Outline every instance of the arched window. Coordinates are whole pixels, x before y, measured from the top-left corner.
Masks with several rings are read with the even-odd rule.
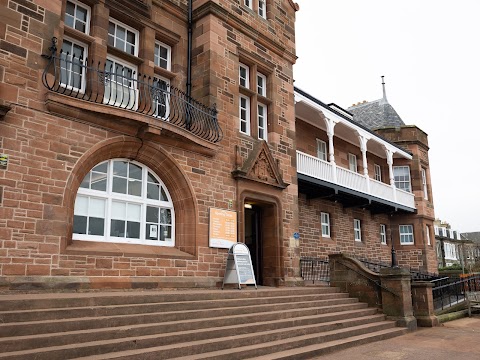
[[[175,220],[173,204],[167,189],[163,183],[152,171],[142,164],[124,159],[112,159],[96,165],[84,178],[77,192],[74,210],[73,240],[85,240],[167,246],[174,246],[175,240]]]

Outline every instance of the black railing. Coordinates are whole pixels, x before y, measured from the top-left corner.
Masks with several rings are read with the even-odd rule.
[[[313,281],[314,284],[315,281],[330,282],[329,263],[328,259],[324,260],[315,258],[301,258],[300,261],[301,275],[304,280],[309,281]]]
[[[450,283],[437,286],[439,281],[434,282],[435,284],[433,290],[432,288],[433,299],[435,311],[439,311],[453,306],[462,303],[466,298],[466,292],[473,291],[480,291],[480,275],[476,275],[457,281]]]
[[[441,278],[436,274],[427,272],[423,272],[418,270],[413,270],[409,268],[410,273],[413,281],[430,281]],[[363,263],[365,267],[372,271],[376,273],[380,273],[380,268],[390,268],[391,264],[386,263],[382,262],[374,262],[369,260],[363,259],[357,259]]]
[[[217,120],[217,111],[215,107],[210,108],[190,97],[180,90],[168,84],[162,79],[139,74],[130,67],[121,65],[109,60],[103,64],[99,63],[62,51],[57,54],[56,38],[52,38],[51,54],[43,56],[50,60],[43,73],[42,81],[45,87],[54,92],[66,95],[87,101],[121,108],[143,114],[154,118],[159,121],[168,122],[177,126],[205,140],[215,143],[222,139],[223,134]]]

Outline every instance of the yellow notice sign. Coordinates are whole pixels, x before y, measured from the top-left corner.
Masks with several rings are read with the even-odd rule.
[[[237,213],[234,211],[226,210],[222,209],[210,208],[209,235],[209,247],[224,248],[228,249],[237,242]]]

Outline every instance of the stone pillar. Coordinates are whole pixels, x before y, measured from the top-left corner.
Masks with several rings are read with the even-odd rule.
[[[429,282],[425,281],[420,281],[416,282],[413,282],[411,286],[412,290],[412,298],[414,315],[417,320],[418,326],[425,327],[432,327],[440,325],[438,319],[435,315],[434,312],[433,293],[432,292],[433,284]]]
[[[417,323],[413,313],[411,290],[411,276],[409,270],[402,268],[382,268],[380,271],[380,276],[382,288],[382,306],[384,314],[391,320],[396,320],[397,326],[407,327],[410,330],[415,330],[417,327]]]

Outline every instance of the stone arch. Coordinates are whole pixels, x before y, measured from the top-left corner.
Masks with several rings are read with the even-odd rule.
[[[87,173],[97,164],[103,161],[114,158],[126,158],[137,161],[147,166],[161,178],[170,193],[175,208],[176,226],[176,232],[175,247],[194,256],[197,248],[196,239],[197,210],[193,189],[186,175],[171,155],[158,145],[143,141],[139,139],[124,136],[120,136],[100,142],[87,151],[78,161],[72,170],[65,189],[63,205],[67,211],[67,229],[64,248],[71,242],[73,225],[73,213],[76,195],[81,182]]]

